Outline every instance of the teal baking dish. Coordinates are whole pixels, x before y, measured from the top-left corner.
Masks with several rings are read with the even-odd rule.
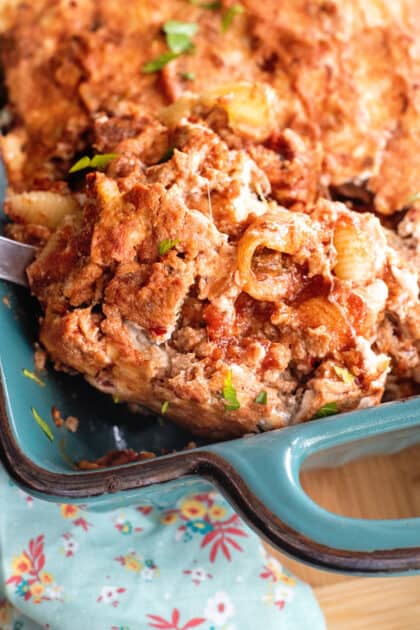
[[[420,441],[420,397],[341,415],[255,436],[214,444],[201,443],[194,449],[173,452],[186,444],[192,438],[184,431],[145,412],[141,417],[92,388],[79,377],[49,371],[42,386],[23,375],[23,369],[32,370],[38,311],[37,304],[25,290],[2,282],[0,286],[0,369],[1,373],[0,414],[0,458],[12,478],[28,492],[52,501],[84,503],[92,509],[107,509],[130,503],[152,503],[163,505],[189,489],[195,491],[209,482],[216,485],[249,523],[272,544],[295,557],[320,568],[358,574],[406,574],[420,571],[420,518],[383,521],[346,518],[329,513],[315,504],[304,492],[298,479],[302,466],[335,465],[347,460],[371,453],[395,451]],[[75,471],[72,461],[99,457],[109,450],[128,448],[172,453],[150,460],[93,471]],[[79,430],[74,434],[53,425],[50,414],[53,404],[65,415],[77,416],[80,420]],[[47,423],[54,436],[52,442],[35,422],[31,408],[35,408]]]

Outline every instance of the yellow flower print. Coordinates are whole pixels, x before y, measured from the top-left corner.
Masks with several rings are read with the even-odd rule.
[[[53,575],[47,572],[44,572],[40,574],[40,578],[42,583],[48,585],[52,584],[54,581]]]
[[[17,575],[21,575],[28,572],[32,569],[32,562],[24,553],[19,556],[12,559],[12,564],[13,570],[13,574]]]
[[[205,505],[201,502],[193,499],[190,499],[183,502],[180,509],[183,516],[189,519],[198,519],[202,517],[206,514],[206,509]]]
[[[220,505],[215,504],[209,509],[208,514],[211,520],[218,521],[223,519],[227,514],[227,509],[224,507]]]
[[[162,524],[167,525],[171,525],[176,522],[178,518],[176,513],[174,512],[169,512],[161,516],[160,520]]]
[[[282,574],[281,578],[281,581],[288,585],[293,586],[296,584],[296,580],[293,578],[285,574]]]
[[[35,603],[35,599],[40,599],[40,598],[44,592],[44,586],[39,582],[35,582],[35,583],[31,585],[30,590],[31,593],[34,598]]]
[[[132,556],[128,556],[125,560],[125,565],[127,569],[133,571],[137,573],[141,570],[142,566],[140,562],[134,557]]]
[[[70,504],[61,504],[60,509],[61,513],[61,517],[70,519],[76,516],[79,510],[79,509],[76,505]]]

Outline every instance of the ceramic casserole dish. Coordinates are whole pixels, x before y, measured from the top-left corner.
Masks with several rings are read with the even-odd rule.
[[[420,518],[384,521],[353,519],[329,513],[314,503],[305,493],[299,481],[299,473],[303,466],[337,465],[362,455],[395,451],[420,441],[420,398],[414,397],[403,402],[386,404],[259,435],[213,444],[199,443],[195,449],[181,450],[192,437],[176,427],[145,413],[142,418],[90,387],[82,378],[49,371],[43,387],[23,374],[25,368],[30,370],[33,363],[33,346],[36,336],[38,306],[25,289],[2,282],[0,286],[0,353],[1,375],[0,414],[0,458],[12,478],[26,491],[49,501],[82,503],[93,509],[108,509],[132,503],[153,503],[162,506],[187,490],[195,492],[211,483],[217,486],[253,528],[269,542],[298,559],[321,568],[359,574],[404,574],[420,571]],[[170,453],[150,460],[97,470],[79,471],[72,462],[83,459],[94,460],[110,450],[125,448]],[[63,412],[80,418],[79,429],[73,434],[48,422],[54,438],[49,439],[35,422],[31,409],[35,408],[43,418],[49,419],[53,404]],[[5,179],[1,172],[1,188],[4,195]]]

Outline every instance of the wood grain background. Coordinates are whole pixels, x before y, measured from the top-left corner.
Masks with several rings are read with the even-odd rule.
[[[325,469],[302,473],[302,483],[308,494],[323,507],[335,513],[353,517],[389,519],[396,518],[420,517],[420,445],[393,455],[365,458],[335,469]],[[320,571],[298,563],[272,550],[280,560],[298,576],[313,586],[326,618],[328,630],[420,630],[420,577],[374,578],[354,578]]]

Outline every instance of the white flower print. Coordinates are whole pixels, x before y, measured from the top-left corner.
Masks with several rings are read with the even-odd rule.
[[[198,567],[191,570],[191,577],[192,581],[202,582],[206,580],[208,576],[207,572],[202,568]]]
[[[101,603],[102,602],[109,605],[114,606],[112,607],[117,607],[119,603],[118,598],[118,594],[125,592],[126,588],[121,588],[110,586],[104,586],[101,591],[97,601]]]
[[[230,599],[226,593],[222,592],[217,592],[214,597],[208,600],[204,613],[205,617],[215,625],[215,627],[224,625],[230,618],[234,616],[234,607]]]
[[[62,599],[63,591],[63,587],[58,585],[52,585],[47,587],[45,592],[46,596],[50,598],[52,600],[60,600]]]
[[[263,596],[262,600],[267,603],[276,606],[279,610],[283,610],[287,603],[291,601],[294,597],[295,593],[292,587],[284,584],[277,584],[272,592],[267,594]]]
[[[155,569],[151,568],[146,566],[147,567],[144,567],[141,573],[143,580],[147,581],[148,582],[152,581],[155,575]]]
[[[268,555],[267,556],[267,566],[273,573],[277,575],[277,574],[282,575],[284,572],[283,566],[275,557]]]
[[[286,585],[279,584],[275,586],[274,591],[274,600],[275,604],[282,602],[286,603],[291,601],[295,595],[294,590]]]
[[[63,544],[63,548],[65,553],[67,557],[69,557],[73,556],[78,549],[79,545],[79,544],[71,534],[64,534],[63,537],[64,539]]]

